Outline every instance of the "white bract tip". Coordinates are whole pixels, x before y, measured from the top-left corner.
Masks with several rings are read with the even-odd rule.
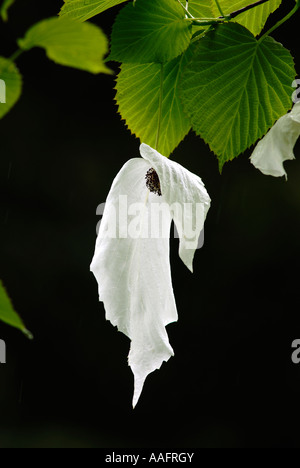
[[[193,258],[210,204],[210,199],[200,178],[143,143],[139,149],[143,158],[130,159],[123,167],[114,180],[107,199],[91,268],[98,282],[100,299],[104,304],[107,320],[130,338],[131,344],[128,361],[134,375],[135,383],[133,406],[138,402],[146,377],[174,354],[165,328],[169,323],[177,321],[177,312],[172,285],[169,255],[169,244],[171,221],[175,222],[180,238],[179,254],[184,263],[192,271]],[[161,194],[153,193],[147,188],[145,177],[150,169],[154,169],[159,179]]]
[[[300,102],[294,105],[292,111],[280,118],[261,141],[257,145],[250,159],[252,164],[264,174],[276,177],[287,176],[283,163],[287,160],[291,160],[295,159],[293,150],[300,133]]]

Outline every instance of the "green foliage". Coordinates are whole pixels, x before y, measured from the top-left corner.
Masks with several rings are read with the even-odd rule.
[[[248,29],[256,36],[261,32],[270,14],[278,8],[282,2],[282,0],[269,0],[269,1],[248,11],[237,16],[234,20]],[[219,0],[220,5],[224,14],[228,14],[245,7],[256,1],[254,0],[251,1],[247,0]],[[212,4],[212,10],[214,16],[219,16],[219,11],[214,0],[211,0]]]
[[[132,132],[138,136],[142,142],[154,147],[155,143],[159,114],[160,81],[161,65],[153,63],[151,64],[123,64],[117,80],[117,91],[116,100],[119,107],[119,112]],[[158,149],[161,154],[168,156],[180,142],[190,130],[191,125],[189,120],[184,113],[182,105],[178,95],[178,80],[182,69],[186,64],[191,55],[189,48],[183,55],[174,59],[170,62],[164,65],[163,78],[163,95],[162,118],[160,133],[159,147]]]
[[[190,0],[188,5],[188,9],[189,11],[194,17],[199,18],[213,18],[214,16],[212,9],[212,3],[214,3],[213,0]],[[219,17],[219,14],[215,15]]]
[[[85,21],[103,12],[108,9],[124,2],[128,0],[64,0],[65,3],[62,8],[60,12],[60,16],[71,19],[74,19],[80,21]]]
[[[135,4],[131,3],[124,8],[119,14],[113,27],[110,59],[122,62],[133,63],[150,63],[152,62],[161,63],[169,61],[178,56],[186,50],[189,45],[192,34],[192,27],[189,21],[185,20],[185,12],[178,2],[174,0],[137,0]]]
[[[271,38],[267,37],[262,41],[257,41],[251,33],[244,27],[235,23],[220,25],[216,30],[209,33],[197,44],[194,56],[185,69],[181,81],[180,90],[184,106],[191,119],[194,130],[208,143],[210,148],[218,155],[220,170],[225,162],[233,159],[263,136],[276,120],[288,111],[292,104],[291,97],[292,91],[291,84],[296,75],[293,59],[288,50]]]
[[[190,0],[188,6],[188,11],[196,18],[212,18],[213,16],[211,4],[211,0]],[[193,26],[193,35],[196,36],[203,33],[204,31],[199,28],[200,27]]]
[[[8,10],[15,2],[15,0],[3,0],[0,10],[0,14],[3,21],[7,22],[8,20]]]
[[[260,34],[270,14],[278,8],[282,2],[282,0],[270,0],[264,4],[263,4],[237,16],[233,21],[245,26],[248,29],[255,35]],[[215,1],[216,0],[190,0],[188,6],[189,11],[194,17],[203,18],[216,18],[220,16],[220,12]],[[254,0],[218,0],[223,13],[226,15],[245,7],[256,1]]]
[[[3,87],[1,95],[4,95],[6,94],[6,103],[1,102],[1,96],[0,97],[0,119],[3,118],[16,103],[21,95],[22,89],[22,77],[14,63],[8,59],[0,56],[0,79],[3,80],[0,84],[1,89]],[[5,84],[4,86],[3,81]]]
[[[15,311],[11,302],[0,279],[0,320],[22,331],[28,338],[32,339],[32,335],[26,328],[23,322],[19,316]]]
[[[24,38],[18,41],[19,46],[24,50],[28,50],[34,47],[40,47],[45,48],[48,57],[57,63],[87,71],[95,74],[100,73],[111,73],[104,63],[103,59],[108,50],[108,46],[106,37],[101,30],[96,25],[63,19],[57,17],[44,20],[31,27],[27,32]]]
[[[283,0],[271,0],[236,17],[233,21],[218,25],[209,23],[205,25],[192,21],[191,15],[197,18],[216,18],[221,15],[215,0],[188,0],[188,15],[184,9],[187,4],[186,0],[136,0],[130,2],[121,10],[113,26],[110,59],[122,62],[121,71],[118,77],[116,99],[120,113],[130,130],[145,143],[154,147],[159,119],[160,83],[160,64],[164,64],[163,93],[160,146],[159,151],[168,156],[186,135],[191,127],[204,139],[218,156],[220,168],[263,136],[273,123],[291,107],[291,84],[295,76],[293,60],[289,52],[279,44],[267,37],[257,41],[254,36],[261,32],[269,15],[279,7]],[[127,0],[65,0],[60,12],[61,18],[50,18],[34,25],[18,43],[23,51],[36,47],[44,48],[49,58],[60,64],[96,73],[112,73],[105,64],[104,58],[108,50],[107,39],[99,27],[84,21]],[[0,77],[7,83],[7,103],[0,106],[0,119],[14,105],[21,93],[22,79],[15,65],[7,59],[0,58]],[[226,15],[251,4],[250,0],[219,0],[222,11]],[[14,0],[4,0],[0,12],[3,18],[7,18],[7,10]]]

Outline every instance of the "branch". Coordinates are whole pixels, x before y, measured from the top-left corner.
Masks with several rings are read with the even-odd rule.
[[[229,21],[234,18],[243,13],[261,5],[265,3],[270,0],[260,0],[245,7],[235,11],[229,14],[224,15],[217,18],[211,18],[207,19],[195,18],[190,14],[182,4],[180,0],[178,0],[178,1],[184,9],[188,15],[189,16],[186,20],[192,21],[193,24],[197,26],[203,26],[220,24],[220,22]],[[297,8],[299,8],[300,4],[300,0],[297,0]]]

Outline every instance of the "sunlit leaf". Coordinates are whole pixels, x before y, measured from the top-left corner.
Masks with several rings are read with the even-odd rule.
[[[71,19],[75,19],[81,21],[85,21],[119,4],[123,3],[128,0],[64,0],[65,3],[62,8],[60,12],[60,16]]]
[[[212,4],[212,0],[190,0],[188,4],[188,8],[189,12],[195,17],[198,18],[212,18],[214,14],[213,15]],[[185,3],[184,1],[183,4]]]
[[[80,69],[93,73],[111,73],[104,63],[103,59],[107,52],[108,48],[108,42],[106,37],[100,28],[93,24],[89,23],[81,23],[56,17],[44,20],[31,27],[26,33],[24,38],[18,41],[19,46],[24,50],[28,50],[34,47],[41,47],[45,49],[48,57],[57,63],[68,66]]]
[[[234,20],[235,21],[241,24],[251,31],[255,36],[259,34],[262,30],[270,14],[274,12],[278,8],[282,2],[282,0],[270,0],[265,3],[247,11],[237,16]],[[231,13],[247,6],[255,2],[255,0],[219,0],[219,3],[225,15]],[[214,16],[220,16],[220,13],[214,0],[211,0],[212,5],[212,9]]]
[[[14,63],[8,59],[0,56],[0,119],[6,115],[9,111],[16,103],[21,95],[22,89],[22,77]]]
[[[122,62],[133,63],[139,63],[164,62],[169,61],[178,56],[186,50],[189,45],[192,33],[192,27],[189,21],[186,20],[184,11],[178,2],[171,0],[137,0],[135,4],[131,3],[126,6],[119,14],[113,27],[110,59]]]
[[[291,86],[296,74],[293,59],[290,52],[272,38],[268,37],[261,41],[257,41],[253,35],[244,27],[235,23],[230,23],[219,27],[214,31],[208,33],[196,46],[196,50],[193,58],[185,69],[180,84],[180,90],[185,110],[189,114],[194,130],[208,143],[210,148],[218,155],[220,170],[224,163],[236,157],[263,136],[276,120],[288,111],[292,105],[291,97],[293,90]]]
[[[32,337],[31,333],[27,330],[20,316],[16,313],[4,287],[0,279],[0,320],[22,331],[27,337],[31,339]]]
[[[125,120],[128,127],[141,141],[153,147],[155,144],[159,112],[160,80],[161,64],[123,64],[118,78],[116,87],[117,91],[116,99],[121,116]],[[175,148],[190,130],[191,126],[189,119],[183,111],[183,107],[178,95],[178,80],[182,69],[191,55],[189,49],[185,54],[164,65],[163,77],[164,75],[163,95],[162,118],[160,133],[159,146],[158,148],[162,155],[168,156]]]
[[[15,3],[15,0],[3,0],[0,10],[0,14],[3,21],[7,22],[8,20],[8,11],[11,6]]]

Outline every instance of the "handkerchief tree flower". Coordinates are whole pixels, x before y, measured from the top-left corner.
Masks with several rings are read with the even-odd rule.
[[[282,162],[293,157],[293,147],[299,135],[299,105],[286,115],[291,108],[292,85],[296,76],[294,61],[290,52],[269,35],[298,11],[300,0],[296,0],[294,8],[267,31],[263,32],[268,16],[280,7],[282,0],[233,1],[227,0],[150,0],[64,0],[59,16],[34,24],[17,43],[19,47],[10,58],[0,57],[0,118],[4,117],[19,99],[22,89],[22,77],[16,65],[19,56],[36,47],[42,47],[49,58],[60,64],[97,74],[112,74],[106,63],[113,60],[121,65],[116,82],[116,101],[119,113],[129,129],[142,143],[140,150],[142,157],[129,160],[115,178],[108,196],[91,268],[98,282],[100,299],[104,304],[107,319],[131,339],[129,362],[134,374],[135,386],[133,405],[137,403],[147,376],[169,359],[173,352],[165,329],[166,325],[177,320],[177,312],[172,286],[169,258],[170,227],[173,220],[179,234],[179,256],[192,272],[193,258],[210,204],[210,199],[200,178],[168,158],[191,129],[206,142],[217,158],[220,172],[225,164],[238,156],[262,138],[250,161],[264,172],[274,175],[285,175]],[[112,29],[110,44],[100,28],[86,21],[96,15],[123,3]],[[0,15],[6,22],[8,9],[14,2],[1,2]],[[108,49],[111,55],[104,60]]]
[[[104,304],[107,319],[131,340],[129,363],[134,374],[135,383],[133,406],[137,403],[147,376],[173,355],[165,327],[170,323],[177,321],[177,312],[171,280],[169,253],[169,238],[172,219],[173,219],[180,237],[179,255],[186,266],[192,271],[193,258],[210,204],[210,198],[200,178],[175,162],[168,159],[147,145],[143,143],[140,148],[141,158],[135,158],[128,161],[115,178],[107,199],[91,268],[98,282],[100,299]]]
[[[293,15],[299,9],[299,0],[289,14],[258,38],[270,13],[280,6],[281,0],[261,0],[250,4],[246,1],[238,2],[239,10],[232,11],[232,3],[226,0],[214,1],[201,5],[194,1],[166,0],[138,0],[128,3],[120,12],[113,26],[109,60],[122,62],[116,85],[116,100],[120,114],[129,128],[141,141],[140,153],[142,157],[129,160],[115,178],[107,199],[91,269],[97,279],[100,299],[104,304],[107,319],[131,340],[129,359],[135,382],[133,406],[138,402],[146,377],[174,354],[165,328],[168,324],[177,320],[177,310],[172,286],[169,257],[170,227],[173,220],[180,237],[179,254],[186,266],[192,271],[194,254],[210,204],[210,198],[200,178],[168,158],[191,128],[206,142],[218,158],[220,172],[225,163],[233,159],[263,137],[276,121],[291,108],[292,83],[296,75],[293,59],[289,51],[269,37],[270,33]],[[62,15],[84,20],[93,17],[95,10],[77,0],[66,0]],[[274,134],[272,129],[265,140]],[[104,11],[102,3],[97,11]],[[256,16],[256,8],[260,8],[260,14]],[[264,143],[260,142],[257,153]],[[116,0],[115,4],[125,1]]]
[[[292,111],[281,117],[262,140],[257,145],[251,157],[251,163],[265,175],[271,175],[275,177],[285,176],[287,180],[287,174],[283,165],[284,161],[296,159],[295,158],[293,151],[296,142],[300,135],[300,101],[293,106]]]
[[[42,48],[50,59],[59,64],[95,74],[114,74],[106,64],[115,61],[121,65],[116,81],[116,105],[128,128],[142,143],[140,148],[141,158],[130,159],[116,176],[108,196],[91,267],[98,283],[100,300],[104,303],[107,319],[131,340],[129,360],[135,379],[133,406],[138,402],[146,377],[174,354],[165,328],[168,324],[177,320],[177,311],[172,285],[169,256],[170,229],[173,220],[179,234],[179,256],[191,272],[194,256],[210,205],[210,198],[200,178],[168,158],[192,128],[217,157],[220,173],[224,166],[259,141],[251,157],[251,163],[265,174],[286,176],[283,162],[294,158],[293,150],[300,133],[300,104],[292,105],[293,85],[297,74],[293,57],[289,50],[271,37],[271,33],[297,13],[300,7],[300,0],[296,0],[293,9],[265,32],[264,28],[270,14],[280,7],[282,0],[118,0],[65,0],[58,17],[48,18],[33,24],[17,42],[17,50],[9,57],[0,56],[0,119],[6,116],[21,97],[23,79],[16,63],[20,56],[37,47]],[[111,43],[99,27],[86,21],[96,15],[124,3],[112,27]],[[14,310],[0,281],[0,319],[30,335]],[[15,0],[2,0],[0,8],[0,18],[7,22],[9,9]]]

